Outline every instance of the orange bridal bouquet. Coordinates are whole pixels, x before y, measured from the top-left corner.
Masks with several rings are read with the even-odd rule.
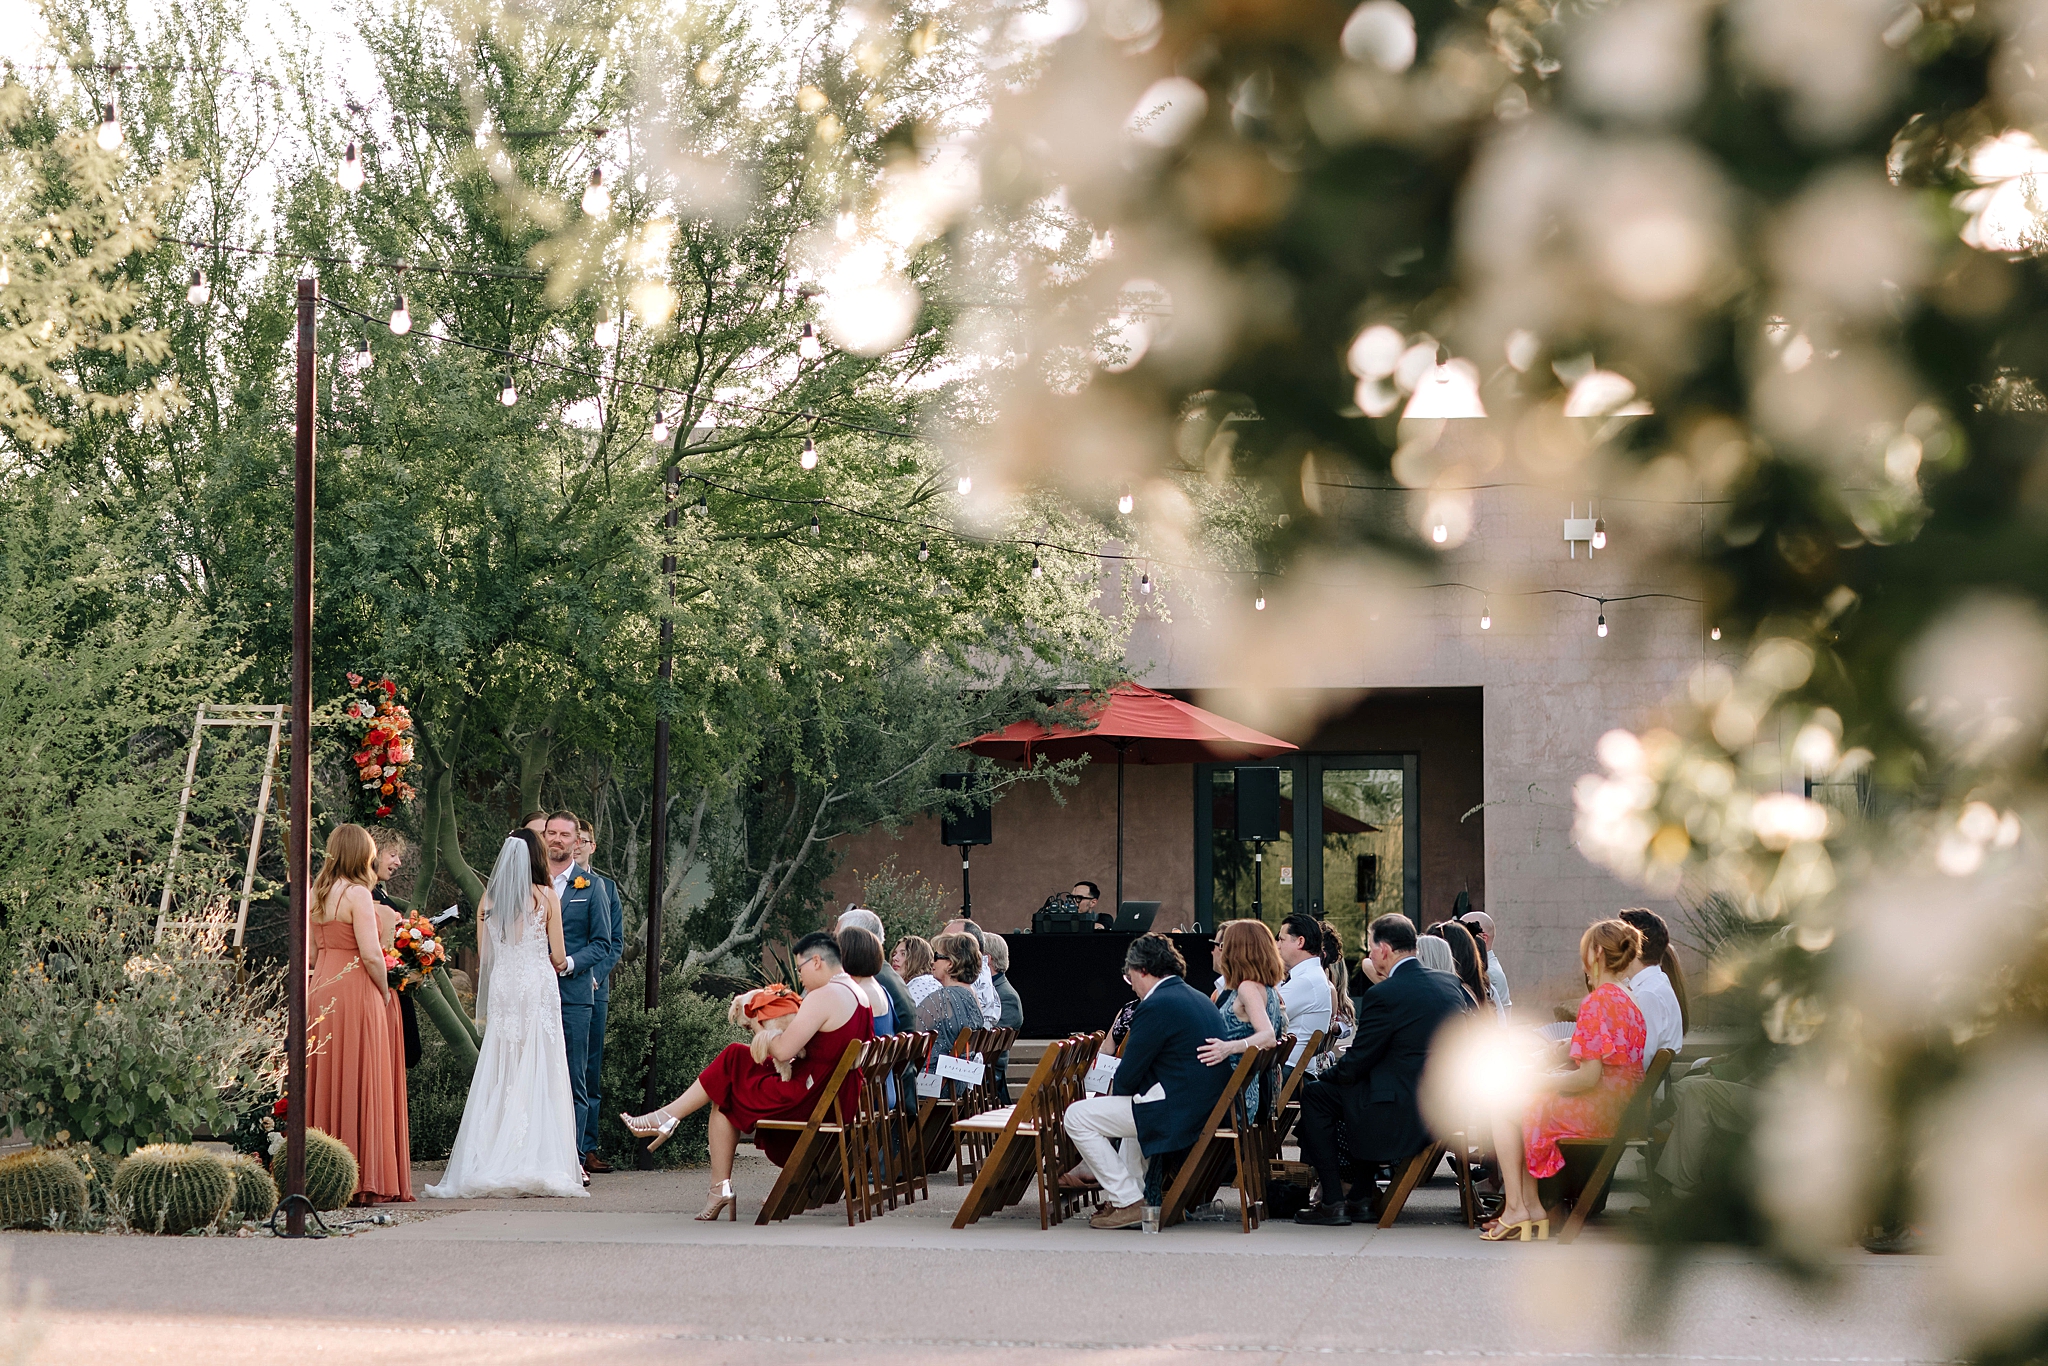
[[[402,971],[401,991],[427,977],[446,960],[447,947],[439,937],[433,925],[423,915],[412,913],[402,920],[396,930],[394,948],[386,953],[388,966]]]

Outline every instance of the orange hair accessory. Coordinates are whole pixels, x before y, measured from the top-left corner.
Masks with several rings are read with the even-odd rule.
[[[750,1020],[763,1021],[797,1013],[802,1006],[802,997],[784,984],[775,983],[755,991],[741,1009]]]

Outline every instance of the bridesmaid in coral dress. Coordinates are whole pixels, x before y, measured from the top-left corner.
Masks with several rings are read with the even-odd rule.
[[[346,823],[333,831],[311,893],[312,942],[316,954],[309,996],[307,1123],[341,1140],[358,1159],[359,1181],[353,1204],[412,1200],[403,1029],[397,997],[388,980],[384,952],[396,919],[374,902],[376,847],[367,830]]]

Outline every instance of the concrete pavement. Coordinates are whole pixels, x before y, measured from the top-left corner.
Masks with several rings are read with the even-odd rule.
[[[35,1362],[293,1363],[326,1359],[453,1363],[936,1361],[1159,1363],[1215,1351],[1280,1364],[1327,1357],[1433,1361],[1924,1362],[1953,1356],[1930,1293],[1928,1259],[1844,1256],[1834,1294],[1806,1299],[1747,1256],[1706,1253],[1660,1303],[1661,1329],[1648,1337],[1632,1331],[1647,1282],[1643,1255],[1609,1232],[1592,1232],[1577,1245],[1486,1246],[1458,1224],[1449,1182],[1422,1190],[1397,1228],[1330,1230],[1275,1224],[1247,1237],[1232,1220],[1145,1234],[1095,1231],[1078,1222],[1040,1232],[1033,1204],[959,1232],[948,1227],[962,1193],[945,1177],[931,1201],[849,1230],[836,1210],[757,1230],[750,1222],[773,1171],[755,1160],[741,1166],[742,1223],[710,1225],[688,1219],[702,1201],[703,1172],[601,1176],[589,1201],[421,1202],[422,1217],[324,1242],[26,1234],[0,1236],[16,1281],[39,1280],[46,1290]]]

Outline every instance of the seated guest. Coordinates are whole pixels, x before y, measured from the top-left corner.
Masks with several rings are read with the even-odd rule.
[[[1322,928],[1315,918],[1300,911],[1286,916],[1274,940],[1286,976],[1279,986],[1279,995],[1285,1011],[1286,1027],[1297,1039],[1286,1062],[1289,1068],[1299,1064],[1312,1033],[1323,1031],[1327,1042],[1335,1037],[1332,1025],[1333,986],[1324,970]]]
[[[1354,1040],[1335,1064],[1301,1090],[1300,1144],[1303,1158],[1316,1169],[1321,1185],[1319,1203],[1295,1215],[1298,1223],[1342,1226],[1366,1214],[1375,1189],[1347,1200],[1341,1176],[1345,1158],[1358,1163],[1403,1162],[1431,1143],[1418,1109],[1417,1088],[1433,1037],[1441,1024],[1464,1009],[1464,991],[1454,976],[1426,971],[1415,959],[1417,936],[1412,923],[1402,914],[1386,914],[1372,921],[1367,934],[1367,975],[1377,979],[1360,1006]],[[1340,1151],[1339,1134],[1348,1142],[1348,1154]]]
[[[1001,1003],[993,984],[993,974],[985,954],[982,955],[980,975],[970,984],[983,1016],[983,1027],[994,1028],[1001,1014]],[[985,932],[972,920],[957,917],[946,924],[944,934],[966,934],[972,938],[978,950],[982,947]]]
[[[1124,977],[1139,998],[1110,1095],[1074,1101],[1065,1112],[1064,1126],[1104,1190],[1106,1203],[1091,1219],[1091,1228],[1129,1228],[1142,1222],[1147,1153],[1165,1154],[1191,1148],[1230,1077],[1227,1068],[1203,1064],[1197,1053],[1217,1029],[1217,1008],[1184,980],[1185,963],[1170,939],[1163,934],[1149,933],[1134,939],[1126,951]]]
[[[1490,987],[1486,980],[1485,968],[1475,940],[1464,926],[1454,919],[1432,926],[1430,932],[1443,939],[1451,948],[1455,971],[1477,1007],[1491,1008]]]
[[[844,973],[862,993],[871,1010],[874,1036],[879,1038],[898,1032],[901,1027],[893,1015],[893,1001],[876,976],[884,967],[880,940],[858,925],[846,924],[836,934]]]
[[[1558,1139],[1611,1137],[1644,1072],[1645,1017],[1620,981],[1638,955],[1642,938],[1635,928],[1618,919],[1596,922],[1582,936],[1581,957],[1586,979],[1594,988],[1581,1005],[1568,1053],[1576,1068],[1540,1077],[1538,1096],[1525,1114],[1497,1115],[1493,1129],[1506,1199],[1499,1219],[1487,1226],[1482,1235],[1489,1241],[1547,1239],[1550,1221],[1538,1194],[1537,1179],[1554,1175],[1565,1166]]]
[[[1492,989],[1494,1009],[1502,1020],[1508,1019],[1512,1003],[1506,975],[1494,948],[1494,923],[1490,915],[1482,911],[1471,911],[1460,917],[1461,921],[1474,936],[1485,956],[1488,981]]]
[[[904,978],[906,994],[913,1003],[913,1010],[942,985],[933,973],[934,953],[932,945],[920,936],[903,936],[898,942],[896,953],[900,956],[895,969]]]
[[[1448,944],[1440,936],[1434,935],[1425,930],[1418,938],[1416,956],[1418,963],[1427,970],[1441,973],[1456,978],[1455,963]]]
[[[941,934],[933,944],[935,974],[942,985],[919,1005],[915,1019],[915,1030],[936,1035],[926,1072],[935,1071],[937,1055],[953,1051],[961,1031],[983,1029],[982,1014],[971,987],[983,964],[979,947],[973,936],[962,934]],[[959,1084],[948,1080],[946,1094],[952,1095]]]
[[[820,932],[803,937],[791,952],[804,993],[804,1003],[784,1030],[769,1039],[767,1061],[755,1062],[749,1043],[728,1044],[683,1094],[659,1110],[640,1116],[620,1115],[629,1133],[654,1139],[648,1149],[658,1148],[677,1132],[679,1120],[709,1105],[711,1196],[698,1220],[712,1221],[736,1205],[730,1180],[738,1139],[745,1132],[756,1131],[756,1143],[779,1167],[792,1153],[798,1134],[783,1130],[755,1130],[761,1119],[806,1119],[816,1104],[815,1088],[831,1077],[849,1045],[872,1037],[871,1014],[865,997],[846,976],[833,935]],[[846,1076],[841,1090],[841,1103],[851,1106],[860,1081],[857,1069]],[[775,1068],[777,1062],[791,1066],[791,1076],[785,1081]]]
[[[896,960],[893,956],[873,976],[890,998],[890,1014],[894,1023],[894,1032],[907,1032],[914,1017],[916,1004],[905,989],[904,981],[895,965]],[[865,908],[850,906],[839,917],[837,928],[858,927],[874,937],[878,945],[886,942],[884,927],[878,915]]]
[[[1680,1200],[1691,1198],[1705,1183],[1715,1147],[1723,1135],[1745,1134],[1754,1126],[1759,1080],[1782,1061],[1785,1048],[1762,1041],[1676,1080],[1669,1089],[1675,1108],[1669,1136],[1655,1170],[1659,1182],[1652,1185],[1653,1196],[1665,1193]]]
[[[1676,1054],[1682,1050],[1689,1022],[1683,990],[1684,976],[1671,947],[1669,930],[1664,920],[1648,908],[1632,908],[1621,911],[1618,918],[1635,928],[1642,937],[1642,951],[1622,983],[1644,1014],[1646,1025],[1645,1059],[1666,1048]]]
[[[1024,1017],[1020,996],[1007,977],[1010,961],[1010,953],[1006,940],[992,932],[983,935],[983,949],[991,970],[992,981],[1003,1007],[995,1027],[1021,1030]],[[998,1095],[1008,1099],[1007,1072],[1008,1052],[992,1060],[996,1068]]]
[[[1330,922],[1320,922],[1322,937],[1321,956],[1325,974],[1330,984],[1333,1015],[1330,1034],[1325,1043],[1322,1055],[1312,1067],[1312,1073],[1318,1073],[1348,1047],[1356,1026],[1356,1004],[1351,991],[1349,966],[1346,959],[1341,935]]]
[[[1204,1064],[1231,1064],[1244,1053],[1273,1046],[1287,1022],[1278,986],[1284,972],[1272,933],[1261,920],[1241,919],[1227,922],[1220,928],[1212,954],[1213,965],[1221,980],[1213,997],[1221,1023],[1221,1036],[1207,1039],[1197,1055]],[[1260,1112],[1260,1079],[1254,1078],[1246,1092],[1246,1113],[1256,1118]]]
[[[1113,1056],[1120,1055],[1122,1047],[1129,1034],[1132,1019],[1140,1001],[1134,1000],[1125,1004],[1113,1019],[1103,1048]]]

